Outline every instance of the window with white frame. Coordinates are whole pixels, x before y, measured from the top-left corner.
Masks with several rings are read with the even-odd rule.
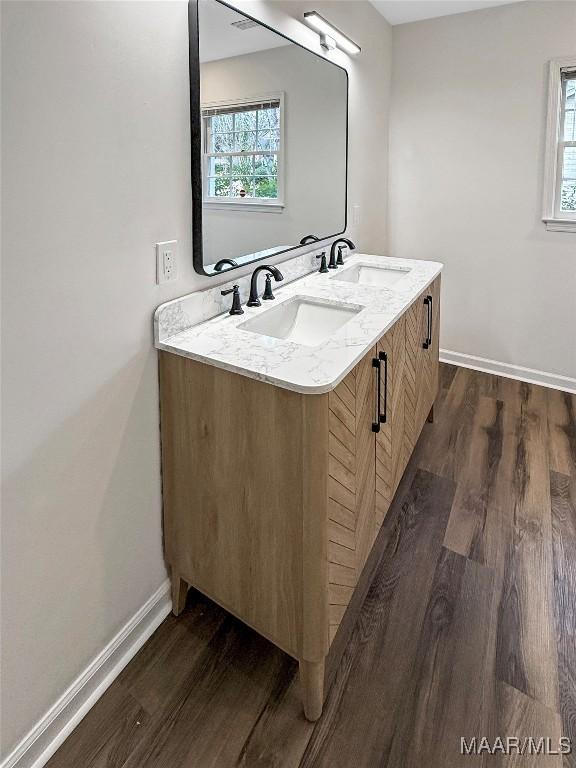
[[[204,158],[203,191],[205,202],[217,204],[231,204],[282,207],[283,171],[282,113],[283,101],[282,96],[272,98],[244,101],[240,103],[213,105],[203,105],[202,110]]]
[[[561,231],[576,231],[576,58],[572,59],[552,61],[550,65],[550,81],[547,150],[545,179],[543,219],[549,229]]]

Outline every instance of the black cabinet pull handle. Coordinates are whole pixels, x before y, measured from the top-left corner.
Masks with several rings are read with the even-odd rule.
[[[424,349],[428,349],[429,343],[428,345],[429,325],[429,298],[430,297],[426,296],[423,303],[426,307],[427,311],[427,330],[425,340],[424,340],[422,345]]]
[[[380,351],[378,356],[380,361],[384,361],[384,411],[379,413],[379,422],[382,424],[387,422],[387,400],[388,378],[388,356],[386,352]]]
[[[376,433],[380,432],[380,410],[381,388],[381,378],[380,374],[381,366],[380,358],[372,358],[372,365],[376,372],[376,399],[375,420],[372,424],[372,431]]]
[[[427,295],[424,300],[424,304],[427,308],[427,331],[426,338],[422,345],[424,349],[428,349],[431,344],[432,338],[431,340],[432,327],[431,329],[432,321],[431,311],[432,307],[432,295]]]

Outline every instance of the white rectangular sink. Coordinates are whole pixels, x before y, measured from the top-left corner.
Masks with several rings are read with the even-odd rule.
[[[238,329],[297,343],[305,346],[316,347],[326,340],[362,310],[363,306],[342,303],[334,304],[314,298],[295,296],[276,306],[264,311],[258,316],[245,321],[237,326]]]
[[[410,269],[398,267],[388,267],[374,266],[362,264],[356,264],[341,271],[334,274],[331,279],[360,284],[387,287],[393,286],[410,272]]]

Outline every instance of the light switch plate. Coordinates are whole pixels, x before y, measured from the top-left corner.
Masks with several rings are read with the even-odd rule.
[[[177,279],[177,240],[161,242],[156,244],[156,262],[157,266],[156,275],[156,283],[160,284]]]

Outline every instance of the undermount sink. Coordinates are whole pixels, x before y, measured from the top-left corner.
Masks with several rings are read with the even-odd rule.
[[[317,346],[330,337],[363,309],[363,306],[341,303],[337,304],[325,302],[317,299],[296,296],[238,325],[238,329],[276,338],[311,347]]]
[[[410,269],[391,267],[374,266],[362,264],[356,264],[341,271],[333,275],[331,279],[361,284],[388,287],[393,286],[410,272]]]

